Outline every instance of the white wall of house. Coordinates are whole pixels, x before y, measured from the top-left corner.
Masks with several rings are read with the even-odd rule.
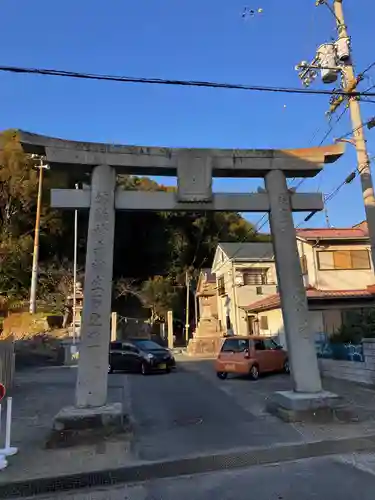
[[[218,316],[223,330],[227,332],[227,317],[228,315],[235,334],[244,335],[248,333],[248,327],[247,314],[242,308],[277,292],[277,277],[275,263],[271,261],[267,262],[232,262],[218,247],[212,269],[216,276],[217,299]],[[374,284],[374,273],[370,256],[370,248],[368,244],[354,242],[350,244],[328,245],[318,247],[297,237],[297,246],[300,257],[305,259],[307,272],[304,276],[305,287],[309,286],[324,290],[333,290],[364,289],[368,286]],[[318,251],[369,250],[369,269],[329,270],[319,270]],[[310,311],[310,321],[312,332],[322,332],[328,329],[327,333],[332,333],[340,324],[341,313],[337,311],[326,311],[325,316],[322,311]],[[241,285],[236,281],[236,277],[249,268],[267,268],[267,284],[261,286],[261,295],[257,285]],[[266,312],[268,319],[268,330],[260,330],[261,334],[280,335],[280,339],[285,342],[281,309]],[[225,288],[225,295],[219,296],[219,280],[224,278]]]
[[[324,290],[337,290],[364,289],[368,286],[374,284],[374,273],[370,250],[370,245],[359,243],[334,245],[315,247],[308,243],[297,239],[299,253],[301,257],[305,254],[308,274],[304,276],[305,286],[310,286]],[[318,251],[329,251],[364,250],[368,251],[369,269],[350,269],[336,270],[338,269],[323,270],[319,269],[319,260]]]
[[[231,262],[220,250],[216,255],[214,264],[211,271],[216,274],[218,317],[224,330],[227,331],[227,314],[229,317],[234,333],[238,335],[248,335],[247,313],[241,308],[270,295],[275,294],[277,290],[277,283],[276,270],[274,262]],[[248,269],[267,269],[267,283],[271,283],[264,285],[248,285],[237,283],[237,278]],[[224,279],[225,287],[225,295],[219,295],[219,283],[221,278]]]
[[[240,273],[244,272],[248,269],[267,269],[267,285],[240,285],[236,287],[237,291],[237,298],[239,307],[246,306],[267,296],[277,292],[277,280],[275,262],[255,262],[253,263],[235,263],[234,267],[235,269],[235,273]],[[260,286],[262,293],[258,294],[257,290]]]
[[[258,262],[256,263],[235,263],[235,273],[237,276],[249,269],[267,269],[266,278],[267,276],[267,284],[261,285],[250,285],[242,284],[236,285],[236,293],[238,308],[238,330],[240,335],[248,335],[248,329],[247,314],[243,309],[243,307],[247,306],[270,295],[277,293],[277,281],[275,263],[273,262]]]
[[[216,276],[216,293],[218,318],[221,324],[222,329],[226,331],[226,321],[227,313],[230,317],[231,323],[234,324],[235,317],[233,311],[233,293],[231,280],[229,274],[232,267],[232,263],[221,250],[219,247],[216,252],[215,259],[212,267],[212,271]],[[225,285],[225,289],[226,295],[219,295],[219,283],[221,278],[223,278]]]
[[[287,346],[284,328],[281,308],[263,312],[258,314],[259,323],[260,327],[265,323],[261,320],[262,316],[267,317],[267,323],[268,329],[260,328],[260,332],[261,335],[271,336],[277,336],[279,342],[283,347],[287,348]],[[323,311],[309,311],[309,317],[310,333],[314,338],[316,333],[320,333],[324,332],[324,324]]]
[[[263,312],[258,314],[259,324],[259,333],[262,335],[276,335],[280,336],[284,335],[283,321],[281,308]],[[267,317],[267,324],[268,328],[262,328],[262,324],[265,325],[261,317]]]
[[[315,254],[314,249],[311,245],[304,241],[297,239],[297,246],[300,259],[304,258],[306,263],[306,269],[307,273],[303,275],[304,283],[305,287],[313,286],[314,288],[317,281],[317,267]]]

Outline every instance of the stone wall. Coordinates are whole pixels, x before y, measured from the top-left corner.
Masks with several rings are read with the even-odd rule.
[[[5,318],[3,322],[3,330],[1,334],[2,339],[12,336],[16,340],[22,340],[31,339],[35,336],[54,330],[61,329],[63,320],[62,316],[56,315],[52,315],[41,312],[41,313],[32,314],[28,312],[22,312],[18,313],[14,313]]]
[[[322,376],[324,376],[357,382],[366,384],[375,385],[375,339],[366,339],[363,341],[364,357],[364,362],[342,361],[330,359],[319,359],[319,364]]]

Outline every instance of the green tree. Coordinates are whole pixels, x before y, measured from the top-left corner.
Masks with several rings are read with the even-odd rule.
[[[32,257],[38,183],[38,172],[35,168],[35,161],[23,152],[16,131],[9,130],[0,134],[0,270],[0,293],[11,298],[25,298],[29,292]],[[45,176],[43,191],[40,231],[40,255],[42,263],[45,254],[55,254],[57,245],[53,238],[62,238],[64,228],[62,214],[49,208],[49,192],[53,184],[52,177]]]
[[[35,161],[23,152],[16,131],[9,130],[0,134],[0,227],[1,235],[9,235],[13,237],[22,237],[33,233],[34,229],[38,186],[38,172],[35,166]],[[61,215],[58,211],[51,210],[49,206],[49,194],[51,187],[59,187],[53,181],[51,176],[45,176],[43,186],[43,201],[41,217],[41,238],[47,233],[50,234],[61,233],[62,228]]]
[[[147,307],[151,309],[151,321],[153,322],[162,319],[166,320],[167,311],[171,309],[175,309],[179,302],[179,295],[178,288],[173,283],[170,277],[156,276],[145,281],[142,286],[141,292],[143,304]]]
[[[12,300],[21,298],[27,296],[28,292],[28,286],[30,275],[33,243],[31,235],[22,236],[18,238],[3,234],[0,239],[0,295]]]
[[[366,309],[356,310],[350,311],[346,311],[343,319],[343,323],[339,329],[330,338],[331,343],[351,343],[358,344],[365,338],[371,338],[375,337],[375,309],[371,308]]]
[[[122,289],[131,282],[133,292],[142,297],[141,303],[152,309],[154,316],[163,316],[168,308],[177,308],[182,311],[185,271],[194,276],[201,267],[207,267],[211,265],[218,241],[252,241],[260,238],[250,223],[237,213],[214,213],[210,212],[190,213],[146,213],[118,212],[116,216],[114,263],[114,282],[122,284]],[[38,182],[38,174],[32,159],[22,151],[16,131],[5,131],[0,136],[0,295],[18,299],[27,299],[29,292]],[[56,187],[73,187],[76,182],[88,182],[87,176],[74,170],[62,176],[53,171],[45,172],[43,187],[40,250],[39,296],[53,304],[61,303],[71,284],[74,234],[73,212],[55,211],[50,208],[50,189]],[[119,187],[129,190],[158,191],[174,192],[176,187],[166,187],[147,177],[125,175],[118,178]],[[87,212],[79,212],[79,229],[78,262],[80,267],[84,268],[87,237],[88,216]],[[114,297],[118,299],[125,298],[129,291],[118,297],[118,284]]]

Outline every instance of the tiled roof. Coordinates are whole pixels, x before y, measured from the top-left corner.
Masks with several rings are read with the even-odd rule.
[[[358,228],[363,230],[367,232],[368,230],[368,225],[366,220],[363,221],[353,226],[353,228]]]
[[[368,238],[368,233],[366,228],[360,227],[355,227],[353,228],[342,228],[334,229],[336,228],[298,229],[296,232],[298,237],[305,239],[358,239]]]
[[[366,289],[348,290],[320,290],[313,288],[307,289],[306,293],[308,300],[314,300],[318,299],[323,300],[346,299],[357,298],[375,298],[375,286],[370,286]],[[250,312],[257,312],[271,310],[280,307],[280,298],[279,294],[274,294],[255,302],[243,308]]]
[[[220,242],[219,245],[229,259],[238,260],[242,260],[257,261],[261,260],[268,261],[274,261],[274,252],[272,243],[266,242],[237,242]]]

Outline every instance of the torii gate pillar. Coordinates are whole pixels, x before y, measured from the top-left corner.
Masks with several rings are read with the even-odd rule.
[[[311,177],[319,173],[324,164],[336,161],[344,151],[343,144],[298,150],[228,150],[153,148],[72,142],[20,132],[21,142],[25,151],[44,155],[51,168],[79,168],[92,173],[91,191],[67,190],[52,190],[51,201],[55,208],[90,210],[88,232],[83,317],[75,405],[56,417],[60,430],[63,422],[72,421],[78,416],[82,419],[116,423],[121,419],[121,405],[107,405],[108,349],[109,345],[115,210],[160,211],[250,211],[269,212],[276,262],[285,330],[294,386],[294,391],[275,393],[273,400],[274,407],[294,413],[329,406],[336,397],[322,390],[315,347],[309,331],[308,308],[296,243],[292,212],[319,210],[323,208],[322,195],[291,193],[287,188],[286,177]],[[177,193],[116,191],[116,171],[120,173],[142,175],[166,175],[179,177]],[[221,194],[212,192],[212,176],[221,177],[265,177],[266,192],[249,194]]]
[[[270,204],[270,215],[269,219],[272,235],[283,320],[294,390],[276,392],[272,397],[269,404],[269,409],[281,417],[290,420],[298,420],[311,411],[315,415],[316,411],[323,407],[329,407],[335,404],[337,400],[337,395],[322,390],[321,380],[314,339],[309,324],[309,313],[306,293],[301,271],[294,224],[290,204],[290,195],[288,191],[285,175],[280,169],[266,173],[265,182]]]
[[[309,329],[308,307],[305,289],[301,273],[295,231],[290,204],[290,199],[285,176],[281,170],[268,173],[265,179],[266,187],[270,201],[270,224],[274,248],[280,298],[282,306],[284,327],[286,336],[289,356],[295,391],[302,393],[319,393],[322,388],[314,342]]]
[[[81,332],[81,343],[76,390],[76,406],[80,408],[105,406],[107,402],[108,351],[110,339],[109,330],[111,312],[113,255],[115,220],[115,206],[114,202],[116,181],[116,174],[114,169],[106,165],[101,165],[93,168],[91,187],[91,201],[87,242],[84,289],[84,297]]]

